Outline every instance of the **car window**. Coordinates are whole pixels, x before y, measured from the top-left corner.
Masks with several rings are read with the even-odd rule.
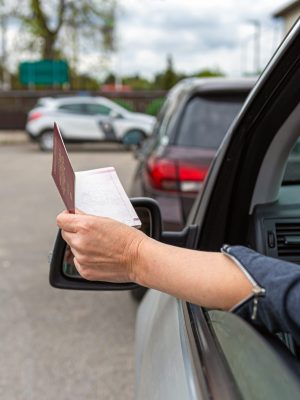
[[[300,138],[299,138],[291,151],[289,155],[285,172],[283,180],[283,184],[295,184],[300,183]]]
[[[212,328],[234,377],[235,381],[239,388],[243,399],[247,400],[258,399],[299,399],[299,381],[292,371],[294,365],[291,359],[287,358],[282,348],[278,345],[277,349],[272,346],[267,345],[267,340],[261,336],[256,331],[240,318],[233,314],[220,311],[209,311],[209,315]],[[280,347],[280,353],[276,350]]]
[[[246,97],[246,96],[241,96],[206,98],[197,96],[191,99],[186,106],[183,113],[183,117],[176,135],[174,144],[180,146],[209,148],[213,149],[217,149],[221,143],[227,131],[233,120],[241,108]]]
[[[168,94],[157,116],[155,125],[154,126],[152,135],[145,140],[138,154],[149,154],[158,144],[162,142],[162,138],[166,137],[168,134],[168,129],[176,108],[179,102],[180,96],[180,91],[172,89]]]
[[[63,104],[58,107],[59,110],[63,110],[65,112],[80,114],[84,114],[83,104],[79,103],[75,103],[71,104]]]
[[[105,115],[109,115],[111,111],[111,108],[104,105],[102,104],[89,103],[85,104],[86,113],[90,115],[98,115],[96,114]]]

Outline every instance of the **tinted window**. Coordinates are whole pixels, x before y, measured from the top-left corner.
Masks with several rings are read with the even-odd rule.
[[[96,104],[90,103],[85,105],[86,109],[86,112],[91,115],[98,115],[96,114],[105,115],[109,115],[111,111],[111,108],[101,104]]]
[[[207,98],[195,97],[190,100],[185,108],[184,113],[175,141],[176,144],[182,146],[192,146],[217,149],[218,148],[225,134],[233,120],[241,108],[242,105],[246,96],[241,96],[238,98],[228,98],[224,97],[218,98]]]
[[[72,104],[64,104],[59,106],[58,109],[67,112],[79,114],[84,114],[83,105],[79,103],[74,103]]]

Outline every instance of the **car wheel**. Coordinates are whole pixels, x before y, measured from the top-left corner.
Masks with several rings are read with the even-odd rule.
[[[135,301],[140,302],[144,296],[148,289],[145,287],[138,287],[138,288],[131,290],[130,293],[131,296]]]
[[[128,131],[124,136],[122,140],[122,141],[125,146],[125,148],[131,148],[140,147],[142,143],[146,136],[144,132],[140,130],[136,129],[135,129]]]
[[[51,130],[47,130],[47,131],[42,132],[40,136],[39,137],[39,145],[41,150],[44,151],[48,151],[46,152],[52,151],[53,147],[53,133]]]

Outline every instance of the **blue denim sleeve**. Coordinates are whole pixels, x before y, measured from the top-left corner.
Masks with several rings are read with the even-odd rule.
[[[231,257],[242,270],[253,284],[253,294],[242,302],[234,307],[232,311],[259,328],[266,329],[270,332],[274,333],[281,332],[289,332],[293,337],[299,346],[300,344],[300,266],[292,263],[277,259],[264,256],[248,248],[240,246],[224,246],[221,251]]]

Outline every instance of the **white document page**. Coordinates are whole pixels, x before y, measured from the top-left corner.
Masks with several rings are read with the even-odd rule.
[[[118,177],[114,167],[110,167],[92,170],[75,172],[75,207],[83,212],[94,215],[99,216],[109,217],[134,227],[140,227],[141,223]]]

